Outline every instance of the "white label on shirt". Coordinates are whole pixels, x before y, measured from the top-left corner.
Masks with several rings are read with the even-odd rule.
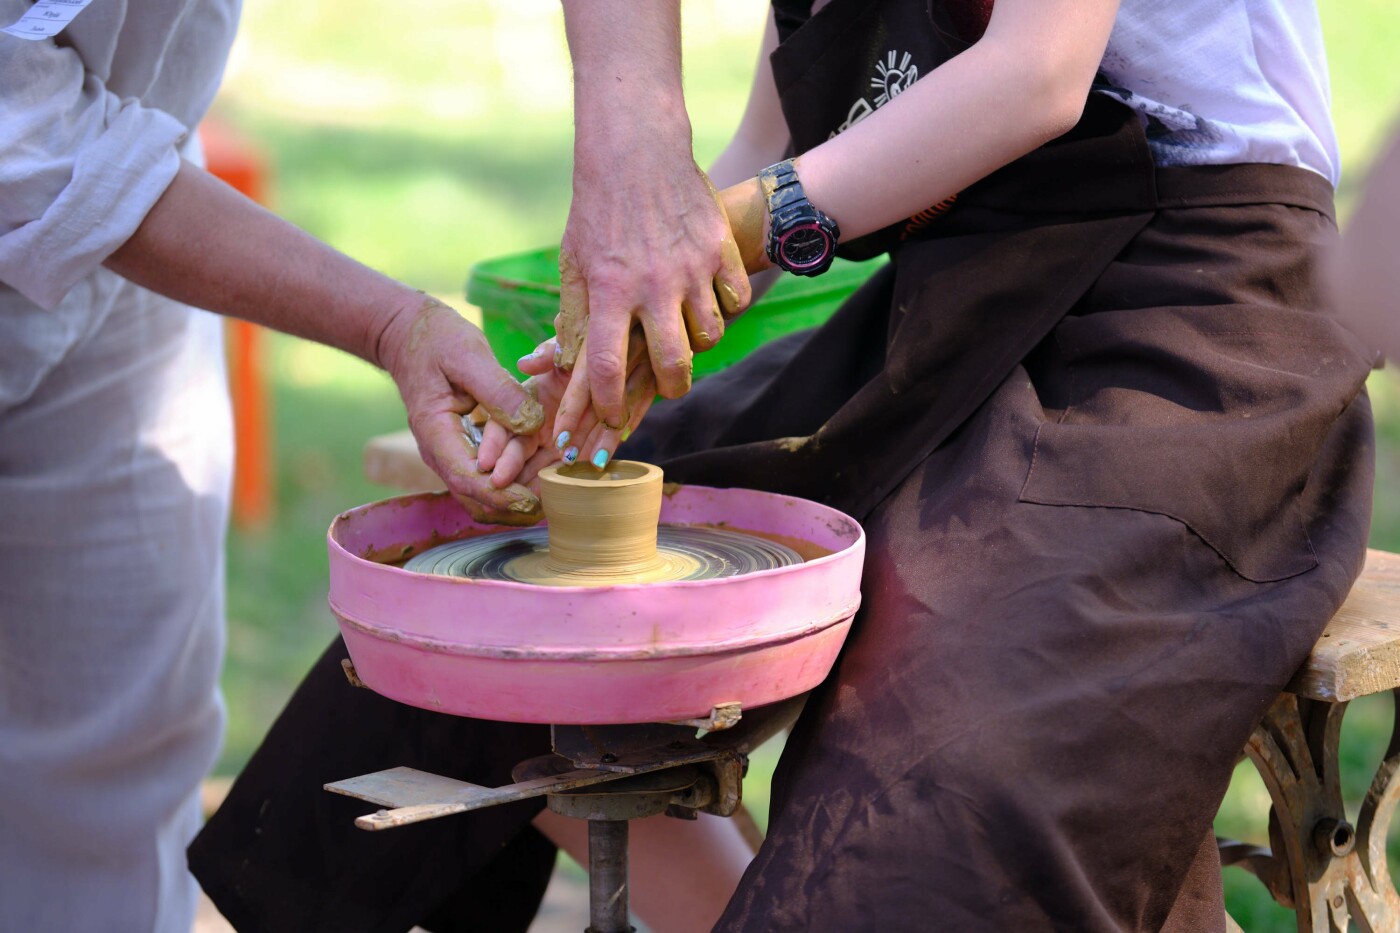
[[[37,0],[33,7],[13,24],[0,30],[0,32],[23,39],[36,40],[50,38],[58,34],[84,9],[88,6],[91,0]]]

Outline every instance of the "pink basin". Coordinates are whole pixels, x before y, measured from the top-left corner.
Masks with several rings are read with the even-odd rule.
[[[362,506],[339,515],[329,529],[330,601],[360,680],[384,696],[422,708],[493,720],[570,724],[634,723],[703,718],[718,704],[737,702],[747,709],[799,694],[820,683],[834,662],[858,605],[865,539],[858,522],[835,510],[806,500],[748,490],[670,486],[662,507],[662,522],[724,525],[783,537],[790,546],[817,553],[802,564],[727,579],[605,587],[546,587],[510,582],[468,580],[410,572],[390,564],[449,539],[498,529],[476,523],[445,493],[404,496]]]

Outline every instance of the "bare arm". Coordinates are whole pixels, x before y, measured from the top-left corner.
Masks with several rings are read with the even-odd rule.
[[[1071,128],[1077,121],[1104,50],[1118,9],[1118,0],[998,0],[984,36],[971,48],[942,65],[866,119],[800,157],[799,170],[808,198],[836,220],[845,238],[852,239],[885,227],[944,199]],[[755,179],[723,192],[740,243],[763,238],[736,226],[766,219]]]
[[[538,429],[543,414],[538,403],[496,363],[481,332],[448,307],[341,254],[265,210],[195,166],[185,163],[133,236],[106,261],[107,266],[132,282],[182,302],[266,325],[343,349],[388,370],[398,384],[423,458],[478,515],[504,519],[537,518],[537,501],[523,488],[496,489],[475,468],[475,453],[465,444],[459,418],[480,403],[505,424],[521,432]]]
[[[718,341],[724,327],[714,289],[727,287],[739,306],[747,306],[749,290],[727,223],[692,155],[691,129],[681,90],[679,0],[564,0],[565,25],[574,66],[575,96],[574,196],[561,248],[561,310],[557,325],[561,365],[571,369],[586,332],[586,372],[592,403],[601,422],[616,433],[628,421],[624,400],[627,337],[635,322],[643,328],[660,393],[674,398],[690,387],[691,349],[706,349]]]
[[[799,158],[801,176],[809,198],[837,221],[847,239],[873,232],[940,201],[1071,128],[1078,119],[1119,8],[1117,0],[999,0],[984,36],[973,47],[941,66],[866,119]],[[786,131],[766,54],[776,42],[776,29],[770,24],[752,93],[734,140],[717,161],[715,170],[721,181],[737,181],[720,193],[725,213],[746,269],[753,274],[769,267],[765,252],[767,213],[754,172],[780,157],[786,144]],[[568,437],[569,453],[587,459],[604,450],[610,456],[616,432],[590,432],[587,437]],[[587,396],[572,385],[560,403],[556,424],[571,429],[582,422]],[[647,111],[616,106],[612,119],[645,124]],[[636,229],[655,217],[639,207],[641,213],[629,216]],[[669,260],[665,254],[649,260],[658,277]],[[663,148],[660,143],[639,139],[637,145]],[[504,481],[510,469],[497,472],[497,482]]]

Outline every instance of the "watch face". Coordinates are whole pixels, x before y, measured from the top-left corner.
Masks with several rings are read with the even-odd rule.
[[[830,236],[816,223],[803,223],[785,232],[779,238],[779,252],[784,263],[795,271],[819,265],[827,259],[831,251],[832,245]]]

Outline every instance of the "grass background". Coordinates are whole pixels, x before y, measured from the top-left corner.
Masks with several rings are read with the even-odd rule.
[[[471,263],[556,242],[566,214],[570,187],[571,87],[557,0],[411,0],[393,5],[357,0],[301,4],[245,0],[243,28],[215,112],[261,148],[274,168],[272,206],[281,214],[358,259],[459,305]],[[361,477],[360,450],[368,436],[404,427],[403,413],[390,380],[357,360],[292,338],[270,338],[278,510],[271,528],[234,531],[229,546],[229,656],[223,681],[231,722],[219,773],[237,773],[303,673],[336,631],[325,605],[324,529],[337,511],[387,495]],[[1321,9],[1331,60],[1335,114],[1346,170],[1338,199],[1345,217],[1368,163],[1400,107],[1400,72],[1393,63],[1400,32],[1400,8],[1391,0],[1329,0]],[[687,92],[701,164],[716,154],[737,121],[756,55],[764,4],[690,0],[684,5]],[[1381,446],[1373,545],[1400,550],[1400,393],[1390,373],[1372,378]],[[1353,703],[1344,732],[1344,782],[1353,815],[1390,733],[1392,715],[1387,697]],[[1267,793],[1247,763],[1240,768],[1217,822],[1221,834],[1266,844]],[[1272,904],[1254,879],[1235,869],[1225,872],[1230,910],[1250,933],[1293,930],[1292,914]],[[768,792],[763,780],[749,780],[746,795],[763,812]],[[767,773],[774,753],[771,749],[753,773]]]

